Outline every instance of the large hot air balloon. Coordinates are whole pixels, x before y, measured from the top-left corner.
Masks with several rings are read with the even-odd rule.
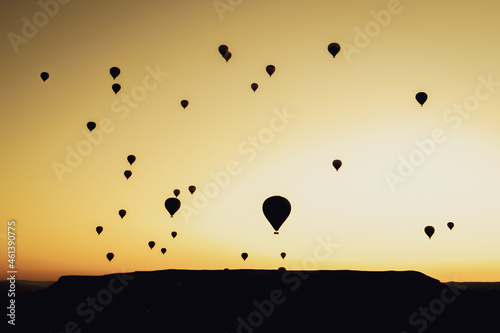
[[[170,198],[168,198],[165,202],[165,207],[172,217],[177,212],[181,205],[181,203],[179,199],[172,197]]]
[[[87,127],[90,132],[96,128],[96,123],[91,121],[92,122],[88,122],[87,125]]]
[[[136,159],[135,155],[128,155],[127,158],[127,160],[131,166],[135,161]]]
[[[148,245],[150,248],[151,249],[153,249],[155,245],[155,242],[154,241],[150,241],[149,240]]]
[[[226,61],[227,62],[231,59],[232,55],[232,53],[228,51],[224,56],[224,58]]]
[[[426,101],[428,97],[426,93],[424,92],[418,92],[415,97],[418,103],[423,107],[423,105]]]
[[[103,227],[101,226],[97,226],[96,228],[96,232],[97,232],[99,236],[100,234],[103,230]]]
[[[291,205],[289,201],[285,198],[280,196],[273,196],[266,199],[263,204],[262,208],[265,216],[275,230],[275,234],[279,233],[278,231],[281,226],[288,217],[291,211]]]
[[[121,85],[116,83],[112,85],[112,89],[116,95],[120,90],[121,88]]]
[[[271,65],[268,65],[266,68],[266,72],[269,74],[270,78],[275,71],[275,66]]]
[[[116,78],[120,73],[120,69],[117,67],[111,67],[109,71],[111,75],[114,78],[112,79],[116,79]]]
[[[165,254],[166,250],[167,252],[166,248],[161,248],[161,253],[164,254]]]
[[[119,211],[119,215],[123,220],[123,218],[126,214],[126,210],[122,209],[120,210]]]
[[[435,231],[434,227],[430,226],[426,226],[424,229],[424,231],[429,238],[430,240]]]
[[[179,189],[175,189],[173,192],[176,198],[177,197],[178,197],[180,193],[180,190]]]
[[[450,230],[452,230],[454,226],[454,223],[452,222],[448,222],[447,225]]]
[[[190,103],[186,100],[182,100],[180,104],[185,110],[188,105]]]
[[[127,171],[124,171],[124,176],[125,174],[126,179],[129,179],[132,174],[133,173],[129,170],[125,170]]]
[[[241,255],[241,256],[244,261],[248,258],[248,254],[245,252],[244,251]]]
[[[258,84],[256,83],[252,83],[251,85],[251,89],[255,92],[258,88]]]
[[[114,254],[110,252],[109,254],[108,252],[106,256],[109,261],[109,262],[114,258]]]
[[[224,58],[226,54],[228,51],[228,46],[224,45],[220,45],[218,49],[219,52],[223,58]]]
[[[196,187],[194,185],[190,185],[188,189],[191,194],[192,194],[196,191]]]
[[[49,74],[46,72],[42,72],[40,75],[40,76],[44,83],[49,77]]]
[[[330,43],[328,46],[328,50],[334,58],[338,53],[339,52],[341,47],[340,46],[338,43]]]
[[[283,260],[286,256],[286,254],[287,253],[283,252],[280,254],[281,256]]]
[[[333,161],[332,164],[336,170],[337,172],[339,169],[342,165],[342,164],[341,160],[336,159],[336,160]]]
[[[176,235],[177,237],[177,232],[176,231],[172,231],[171,235],[175,240]]]

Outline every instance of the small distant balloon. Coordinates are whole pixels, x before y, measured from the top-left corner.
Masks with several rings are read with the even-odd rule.
[[[428,97],[426,93],[424,92],[418,92],[415,97],[418,103],[423,107],[423,105],[426,101]]]
[[[258,84],[256,83],[252,83],[251,85],[251,89],[255,92],[258,88]]]
[[[108,252],[106,256],[110,263],[111,261],[114,257],[114,254],[110,252],[109,254]]]
[[[174,239],[177,235],[177,232],[175,231],[174,230],[171,234],[171,235]]]
[[[120,210],[119,211],[119,215],[123,220],[123,218],[126,214],[126,210],[122,209]]]
[[[177,197],[178,197],[180,193],[180,190],[179,189],[175,189],[173,192],[176,198]]]
[[[275,66],[271,65],[268,65],[266,68],[266,72],[269,74],[270,78],[275,71]]]
[[[450,230],[452,230],[454,226],[454,223],[452,222],[448,222],[447,225]]]
[[[91,121],[92,122],[88,122],[87,125],[87,127],[91,133],[96,127],[96,123]]]
[[[116,83],[112,85],[112,89],[116,95],[120,90],[121,88],[121,85]]]
[[[279,255],[281,255],[282,259],[285,259],[286,255],[286,254],[287,253],[283,252]]]
[[[137,158],[133,155],[128,155],[127,158],[127,160],[131,166],[135,161],[136,159]]]
[[[103,230],[103,227],[101,226],[97,226],[96,228],[96,232],[97,232],[99,236],[100,234]]]
[[[338,53],[339,52],[341,47],[340,46],[338,43],[330,43],[328,46],[328,50],[334,58]]]
[[[430,240],[435,231],[434,227],[430,226],[426,226],[424,229],[424,231],[429,238]]]
[[[196,191],[196,187],[194,185],[190,185],[188,189],[191,194],[192,194]]]
[[[40,75],[40,76],[44,83],[49,77],[49,74],[46,72],[42,72]]]
[[[333,161],[332,164],[336,170],[337,172],[342,165],[342,162],[339,160],[337,159]]]
[[[177,212],[181,205],[181,203],[179,199],[172,197],[170,198],[168,198],[165,202],[165,207],[172,217]]]
[[[226,61],[227,62],[231,59],[232,55],[232,53],[228,51],[224,56],[224,58]]]
[[[190,103],[186,100],[182,100],[180,104],[185,110],[188,105]]]
[[[127,180],[128,179],[131,177],[132,173],[133,172],[129,170],[125,170],[127,171],[124,171],[124,174]]]
[[[148,246],[151,248],[149,249],[153,249],[155,245],[155,242],[154,241],[150,241],[148,244]]]
[[[167,248],[161,248],[161,253],[164,254],[165,254],[167,250],[165,249]]]
[[[244,252],[241,254],[241,256],[244,261],[248,258],[248,254]]]
[[[220,45],[218,49],[218,50],[222,57],[226,57],[225,56],[228,51],[228,46],[224,45]]]
[[[263,204],[262,209],[265,216],[275,231],[274,234],[279,234],[278,230],[288,217],[291,211],[291,205],[289,201],[285,198],[280,196],[273,196],[266,199]]]
[[[114,78],[112,79],[116,79],[116,78],[120,73],[120,69],[117,67],[111,67],[109,71],[111,75]]]

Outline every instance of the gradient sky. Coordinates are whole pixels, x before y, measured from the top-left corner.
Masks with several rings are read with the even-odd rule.
[[[1,242],[6,243],[7,220],[17,221],[17,279],[54,280],[63,275],[96,275],[135,270],[251,268],[390,270],[416,270],[443,281],[500,281],[500,134],[499,1],[404,0],[398,1],[293,1],[235,0],[119,1],[73,0],[63,4],[51,0],[46,10],[36,1],[1,1],[1,58],[0,185]],[[291,214],[276,236],[262,213],[262,202],[271,195],[283,195],[293,204]],[[180,189],[181,208],[171,219],[163,204],[176,188]],[[67,164],[68,149],[90,148],[72,167]],[[220,44],[228,45],[233,57],[226,63],[217,50]],[[335,59],[326,51],[330,42],[338,42],[342,49]],[[95,121],[94,144],[88,144],[86,122]],[[414,98],[420,90],[430,96],[422,108]],[[336,244],[331,253],[317,251],[322,241]],[[114,81],[108,73],[111,66],[118,66],[122,72]],[[427,224],[437,228],[431,241],[423,232]],[[411,173],[401,160],[414,160],[417,165]],[[343,167],[337,173],[330,162],[341,158]],[[54,166],[65,164],[72,172],[57,173]],[[264,70],[270,63],[277,67],[272,78]],[[138,158],[131,167],[125,158],[131,153]],[[115,96],[111,84],[120,83],[123,88]],[[2,245],[1,261],[7,263],[6,246]],[[44,70],[51,75],[45,83],[39,77]],[[117,212],[123,207],[128,213],[122,221]],[[133,176],[127,181],[122,172],[131,169]],[[249,87],[254,81],[260,85],[255,94]],[[188,185],[198,186],[193,196],[188,193]],[[190,103],[185,111],[179,104],[184,98]],[[94,230],[99,224],[105,228],[99,237]],[[116,254],[111,263],[104,256],[109,252]],[[151,251],[147,244],[152,239],[158,245]],[[450,220],[456,224],[451,232],[445,224]],[[37,31],[22,26],[38,23]],[[246,261],[241,260],[241,251],[250,254]],[[169,235],[174,229],[179,235],[174,239]]]

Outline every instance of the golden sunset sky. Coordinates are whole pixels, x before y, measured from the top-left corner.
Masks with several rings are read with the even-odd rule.
[[[145,1],[43,0],[39,1],[4,1],[0,3],[1,53],[0,204],[2,267],[7,263],[7,221],[16,221],[16,266],[18,279],[55,280],[62,275],[95,275],[142,270],[179,269],[275,269],[281,266],[291,269],[416,270],[442,281],[500,281],[500,56],[498,15],[500,2],[493,0],[476,1],[386,0],[341,1],[187,0]],[[277,236],[262,212],[262,202],[273,194],[288,198],[293,208]],[[181,209],[171,218],[163,204],[179,188]],[[227,63],[217,51],[220,44],[226,44],[233,56]],[[333,58],[326,48],[334,41],[343,49]],[[429,94],[423,108],[414,98],[419,91]],[[437,229],[431,240],[423,233],[427,224]],[[116,65],[122,72],[114,81],[108,71]],[[331,164],[335,158],[344,163],[337,173]],[[277,71],[270,77],[264,69],[272,63]],[[91,120],[98,125],[91,133],[85,125]],[[130,153],[138,158],[131,167],[126,159]],[[122,86],[116,96],[110,87],[116,82]],[[44,70],[51,76],[44,83],[39,75]],[[184,98],[190,102],[185,111],[179,103]],[[120,209],[128,210],[123,220],[117,215]],[[249,88],[254,81],[260,86],[255,93]],[[109,251],[116,255],[110,263],[105,256]],[[133,173],[128,181],[122,173],[127,169]],[[198,187],[192,196],[188,191],[189,185]],[[446,225],[450,220],[456,224],[451,232]],[[105,229],[98,237],[95,227],[101,226]],[[245,262],[239,255],[243,252],[250,254]],[[152,239],[157,245],[151,250],[147,245]]]

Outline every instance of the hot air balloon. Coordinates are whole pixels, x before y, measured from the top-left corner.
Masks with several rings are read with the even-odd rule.
[[[149,240],[148,245],[150,248],[151,249],[153,249],[154,245],[155,247],[155,242],[154,241],[150,241]]]
[[[111,75],[114,78],[112,79],[116,79],[116,78],[120,73],[120,69],[117,67],[111,67],[109,71]]]
[[[268,65],[266,68],[266,72],[269,74],[270,78],[275,71],[275,66],[271,65]]]
[[[248,254],[244,252],[241,254],[241,258],[242,257],[244,261],[248,258]]]
[[[97,232],[99,236],[100,234],[103,230],[103,227],[101,226],[97,226],[96,228],[96,232]]]
[[[114,254],[110,252],[109,254],[108,252],[106,256],[110,263],[111,261],[114,257]]]
[[[274,234],[278,234],[278,231],[281,226],[288,217],[291,211],[291,205],[289,201],[285,198],[280,196],[273,196],[266,199],[263,204],[262,208],[265,216],[275,230]]]
[[[173,192],[176,198],[177,197],[178,197],[180,193],[180,190],[179,189],[175,189]]]
[[[166,248],[161,248],[161,253],[164,254],[165,254],[166,250],[167,252]]]
[[[124,171],[124,176],[125,174],[126,179],[129,179],[132,174],[133,173],[129,170],[125,170],[127,171]]]
[[[189,102],[186,100],[182,100],[180,104],[181,104],[181,105],[184,109],[188,106]]]
[[[121,85],[116,83],[112,85],[112,89],[116,95],[120,90],[121,88]]]
[[[224,58],[226,54],[228,51],[228,46],[224,45],[220,45],[218,49],[220,54]]]
[[[40,75],[40,76],[44,83],[49,77],[49,74],[46,72],[42,72]]]
[[[338,43],[330,43],[328,46],[328,50],[334,58],[338,53],[339,52],[341,47],[340,46]]]
[[[91,121],[92,122],[88,122],[87,125],[87,127],[91,133],[96,127],[96,123]]]
[[[191,194],[192,194],[196,191],[196,187],[194,185],[190,185],[188,189]]]
[[[447,225],[450,230],[452,230],[454,226],[454,223],[452,222],[448,222]]]
[[[127,160],[131,166],[135,161],[136,159],[137,158],[133,155],[128,155],[127,158]]]
[[[435,231],[434,227],[430,226],[426,226],[424,229],[424,231],[429,238],[430,240]]]
[[[251,85],[251,89],[255,92],[258,88],[258,84],[256,83],[252,83]]]
[[[342,165],[342,162],[339,160],[337,159],[333,161],[332,164],[336,170],[337,172]]]
[[[123,220],[123,218],[126,214],[126,210],[122,209],[120,210],[119,211],[119,215]]]
[[[172,198],[168,198],[165,202],[165,207],[172,217],[177,212],[181,205],[181,203],[178,198],[170,197]]]
[[[418,103],[420,103],[423,108],[423,105],[426,101],[428,97],[426,93],[422,92],[418,92],[420,93],[417,93],[415,97]]]
[[[226,54],[224,54],[224,60],[225,58],[227,63],[231,57],[234,55],[230,52],[228,50]]]
[[[177,235],[177,232],[175,231],[174,230],[171,234],[171,235],[174,239]]]
[[[281,256],[283,260],[286,256],[286,254],[287,253],[283,252],[280,254]]]

